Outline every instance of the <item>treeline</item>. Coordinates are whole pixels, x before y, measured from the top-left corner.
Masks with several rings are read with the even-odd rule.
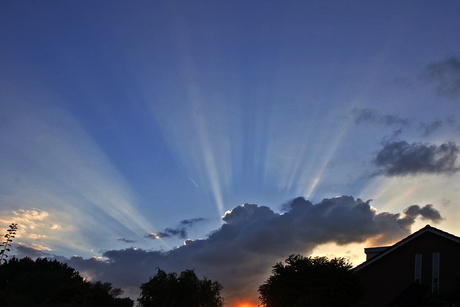
[[[134,307],[134,301],[128,297],[120,298],[123,293],[121,288],[114,287],[108,282],[90,282],[81,276],[78,271],[64,263],[44,258],[37,258],[35,261],[28,257],[20,259],[14,257],[0,266],[0,307],[12,306],[17,307]],[[223,287],[219,282],[206,279],[199,279],[193,270],[185,270],[181,274],[173,273],[167,273],[157,267],[157,273],[147,282],[141,285],[141,293],[138,299],[138,306],[143,307],[153,306],[158,307],[221,307],[225,304],[220,292]]]
[[[64,263],[44,258],[37,258],[35,261],[28,257],[20,259],[14,257],[0,266],[0,307],[12,306],[17,307],[134,307],[134,301],[127,297],[120,297],[124,292],[107,282],[90,282],[85,279],[73,268]],[[325,307],[335,307],[368,306],[361,300],[364,294],[362,284],[352,272],[352,265],[346,258],[306,257],[299,255],[291,255],[283,262],[274,265],[270,276],[258,289],[261,306],[270,307],[304,307],[308,306]],[[168,273],[158,268],[156,274],[140,286],[141,292],[137,300],[137,307],[224,307],[224,300],[220,293],[223,288],[220,283],[206,278],[199,279],[193,270],[186,270],[180,273]],[[435,306],[456,306],[460,301],[460,281],[457,287],[443,296],[432,295],[425,298],[424,305]]]
[[[124,292],[119,288],[115,288],[108,282],[90,282],[85,279],[73,268],[64,263],[44,258],[37,258],[35,261],[28,257],[20,259],[14,257],[0,267],[0,306],[31,307],[64,307],[133,307],[134,303],[133,299],[120,297]],[[343,258],[305,257],[298,255],[292,255],[283,263],[277,263],[273,268],[272,274],[263,285],[258,288],[263,307],[330,306],[353,306],[359,301],[361,293],[360,286],[350,271],[352,265]],[[180,273],[168,273],[158,268],[156,274],[140,286],[141,292],[137,302],[139,307],[224,307],[224,300],[220,293],[223,288],[220,283],[206,278],[199,279],[193,270],[186,270]]]

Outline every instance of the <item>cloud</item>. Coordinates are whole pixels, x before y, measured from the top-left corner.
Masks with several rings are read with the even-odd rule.
[[[1,211],[2,217],[0,217],[0,227],[5,228],[13,221],[18,224],[18,231],[16,237],[24,240],[28,239],[35,240],[48,237],[46,234],[50,232],[49,230],[59,229],[60,225],[53,223],[52,216],[46,211],[35,208],[29,209],[20,209],[16,211],[6,212],[8,211]]]
[[[355,108],[350,112],[350,116],[357,125],[372,123],[394,128],[392,137],[393,139],[402,134],[404,128],[408,128],[412,125],[416,126],[421,134],[426,137],[439,130],[446,124],[451,127],[455,127],[455,120],[453,116],[446,118],[445,121],[438,119],[428,122],[418,122],[418,125],[413,118],[404,117],[400,117],[396,115],[385,114],[381,114],[376,110],[367,108],[361,109]]]
[[[51,249],[47,247],[46,247],[36,244],[27,245],[22,243],[18,243],[13,245],[14,247],[14,253],[16,257],[21,258],[26,257],[26,256],[31,258],[44,257],[48,257],[52,255],[49,253],[47,252],[51,251]]]
[[[383,115],[378,113],[377,110],[368,108],[360,109],[356,108],[351,111],[351,115],[355,123],[359,125],[368,122],[378,123],[387,126],[410,126],[410,118],[404,118],[394,115]]]
[[[423,136],[428,136],[435,131],[441,128],[443,123],[441,120],[435,120],[429,123],[425,123],[421,122],[419,126]]]
[[[193,218],[195,219],[183,220],[179,223],[182,225],[184,225],[191,226],[196,223],[199,222],[206,220],[203,218]]]
[[[164,231],[156,233],[151,233],[145,236],[145,238],[149,238],[154,240],[158,240],[158,239],[175,237],[181,239],[186,239],[188,235],[187,231],[187,227],[188,228],[192,227],[195,223],[200,222],[206,220],[202,218],[193,218],[195,219],[183,220],[181,221],[179,226],[175,228],[168,228],[164,229]]]
[[[382,149],[377,154],[374,160],[375,165],[381,168],[374,174],[382,174],[386,176],[400,176],[422,174],[452,174],[458,171],[460,168],[455,165],[459,150],[457,146],[454,142],[447,142],[440,145],[415,143],[410,144],[405,141],[395,141],[386,143]]]
[[[226,212],[222,219],[224,223],[221,228],[210,234],[208,238],[197,240],[188,240],[181,246],[168,251],[149,251],[134,248],[106,251],[103,255],[106,261],[76,257],[64,260],[81,272],[85,272],[94,280],[102,280],[111,282],[121,287],[135,299],[140,283],[148,281],[149,277],[155,274],[155,268],[159,267],[167,271],[181,271],[188,268],[196,270],[197,274],[221,282],[224,287],[224,295],[228,304],[239,297],[253,297],[256,304],[257,288],[268,276],[273,265],[293,253],[310,254],[318,245],[334,242],[341,245],[357,242],[370,242],[374,244],[388,244],[409,235],[416,218],[420,217],[435,222],[440,220],[440,214],[430,204],[422,208],[412,206],[407,209],[404,216],[387,212],[378,213],[370,205],[370,200],[364,201],[348,196],[343,196],[324,200],[315,205],[301,197],[293,200],[286,204],[286,212],[276,213],[267,207],[253,204],[245,204]]]
[[[454,99],[460,98],[460,56],[452,56],[440,62],[428,64],[422,73],[422,78],[434,82],[436,85],[436,89],[438,94],[444,96]]]
[[[136,240],[132,240],[124,238],[119,238],[116,240],[126,243],[133,243],[137,242]]]
[[[406,215],[414,218],[420,215],[423,220],[431,220],[435,222],[439,222],[443,219],[442,218],[439,212],[435,209],[434,209],[432,204],[428,204],[423,207],[421,207],[417,205],[413,205],[407,208],[404,212]]]

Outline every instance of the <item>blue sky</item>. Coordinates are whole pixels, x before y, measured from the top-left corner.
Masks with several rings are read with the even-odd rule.
[[[130,257],[145,260],[144,276],[133,276],[131,284],[121,284],[131,294],[159,266],[169,271],[191,268],[223,283],[230,306],[241,299],[257,303],[256,286],[269,276],[270,267],[293,252],[347,256],[355,265],[364,260],[363,248],[372,244],[391,244],[428,223],[459,236],[459,165],[460,41],[460,4],[455,1],[351,1],[167,1],[36,1],[0,1],[0,227],[16,222],[20,225],[14,251],[17,255],[54,256],[70,262],[87,275],[120,284],[122,278],[106,272],[107,261],[121,265]],[[327,215],[331,221],[343,221],[345,228],[317,225],[314,232],[300,232],[277,220],[293,210],[296,197],[302,197],[321,208],[349,208],[349,214]],[[242,261],[225,272],[225,263],[202,260],[219,256],[231,246],[244,254],[226,254]],[[267,252],[271,245],[247,244],[272,232],[274,239],[291,242],[287,245],[272,243],[276,253]],[[363,205],[370,220],[368,232],[360,229],[352,217]],[[252,227],[239,227],[241,240],[228,241],[224,231],[243,222]],[[200,261],[187,258],[187,250],[199,250]],[[172,263],[175,256],[192,267]],[[330,234],[320,241],[314,234]],[[391,231],[384,227],[388,223],[396,227]],[[284,234],[299,241],[279,237]]]

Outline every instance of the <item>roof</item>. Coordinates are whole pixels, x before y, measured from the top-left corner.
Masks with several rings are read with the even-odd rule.
[[[427,224],[425,227],[403,239],[393,245],[388,247],[381,252],[370,259],[362,263],[354,268],[352,272],[356,272],[369,265],[373,263],[379,259],[392,252],[404,245],[423,234],[427,232],[431,232],[448,239],[460,244],[460,237],[451,234],[438,229]]]

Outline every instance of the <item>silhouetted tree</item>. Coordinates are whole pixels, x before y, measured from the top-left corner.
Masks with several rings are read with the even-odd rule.
[[[2,262],[6,262],[6,258],[9,256],[5,252],[10,251],[10,247],[12,242],[15,237],[18,226],[18,224],[17,223],[13,223],[11,224],[10,224],[6,235],[5,233],[4,238],[6,238],[4,242],[2,242],[2,247],[3,247],[0,251],[0,264],[1,266]]]
[[[56,260],[52,261],[45,258],[39,258],[35,261],[28,257],[20,259],[14,257],[0,267],[0,306],[14,305],[16,307],[26,307],[43,306],[56,307],[60,306],[77,307],[132,307],[134,304],[133,300],[126,298],[117,298],[123,291],[119,288],[113,288],[110,283],[97,282],[93,283],[87,281],[73,268]]]
[[[280,262],[273,266],[272,274],[265,283],[260,286],[258,291],[260,295],[259,297],[263,306],[270,307],[339,306],[352,306],[357,304],[361,298],[362,294],[361,285],[351,271],[352,265],[344,258],[337,258],[329,259],[326,257],[306,257],[299,255],[290,255],[285,261],[286,265]]]
[[[191,307],[219,307],[223,306],[223,299],[220,295],[220,292],[223,288],[221,284],[216,281],[209,280],[205,277],[201,281],[197,276],[193,270],[185,270],[179,275],[173,272],[168,274],[157,267],[157,273],[146,282],[141,285],[141,293],[138,299],[139,307],[180,307],[184,306]]]

